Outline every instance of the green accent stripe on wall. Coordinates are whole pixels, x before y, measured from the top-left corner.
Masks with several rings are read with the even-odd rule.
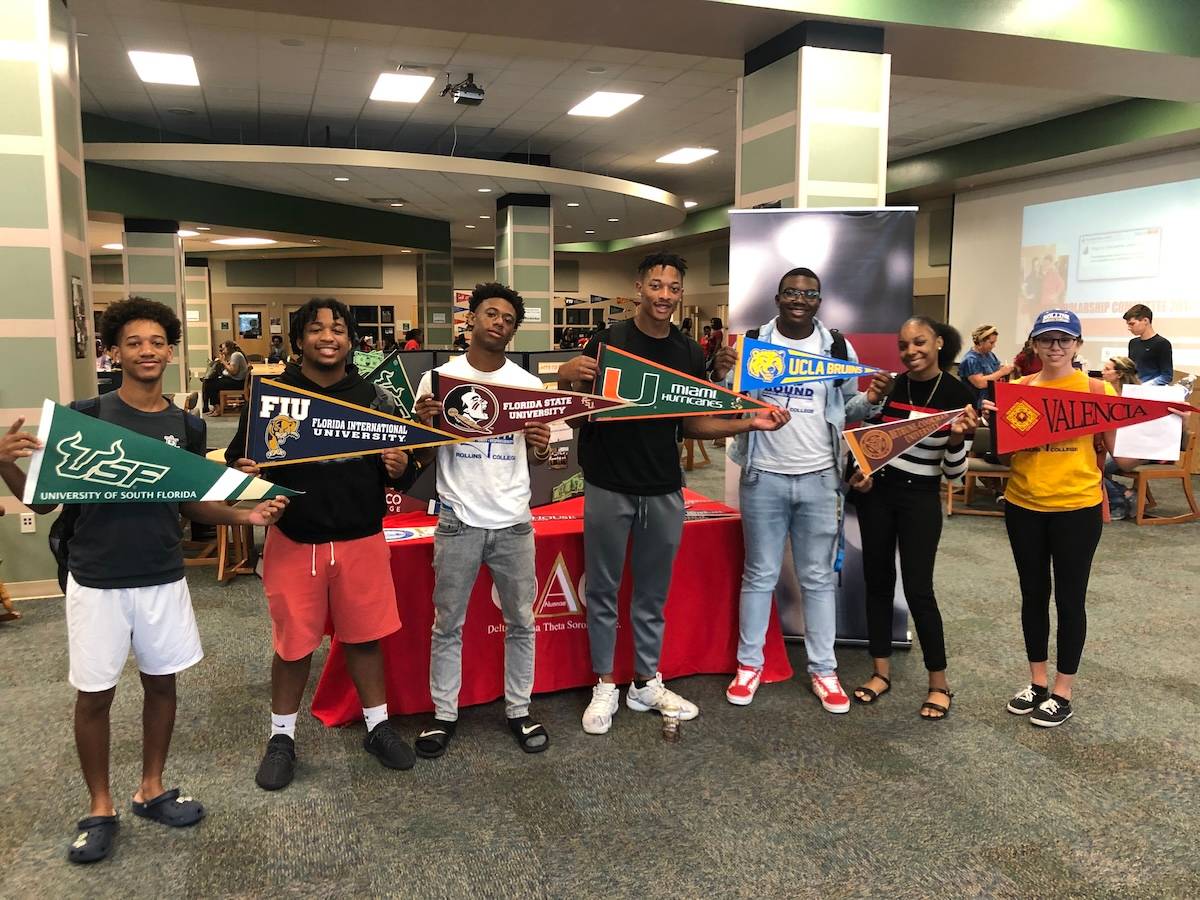
[[[4,407],[17,408],[39,408],[45,398],[57,399],[59,395],[59,385],[57,367],[51,364],[57,357],[56,339],[52,337],[40,338],[29,337],[11,338],[0,338],[0,354],[4,359],[5,371],[26,373],[26,377],[6,379],[2,394]]]
[[[782,185],[793,184],[795,177],[796,133],[794,127],[787,127],[781,130],[744,143],[741,155],[741,191],[743,195]]]
[[[4,318],[23,319],[50,319],[54,318],[51,273],[51,259],[49,248],[0,247],[0,283],[4,290],[3,313]]]

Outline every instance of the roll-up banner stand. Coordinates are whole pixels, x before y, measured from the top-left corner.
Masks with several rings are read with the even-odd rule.
[[[763,326],[778,314],[774,299],[781,277],[793,268],[807,267],[821,278],[822,301],[817,317],[825,327],[839,329],[854,348],[860,361],[892,372],[901,369],[896,343],[897,330],[912,313],[915,208],[863,208],[857,209],[765,210],[731,210],[729,306],[729,334],[740,334]],[[860,533],[853,503],[845,505],[844,537],[845,545],[841,571],[836,575],[837,637],[839,644],[866,644],[867,636]],[[803,594],[795,576],[789,545],[775,593],[785,637],[799,640],[804,634]],[[901,578],[896,579],[892,633],[894,646],[912,647]],[[739,467],[727,459],[726,501],[737,507]],[[844,455],[847,449],[839,445],[837,452]]]

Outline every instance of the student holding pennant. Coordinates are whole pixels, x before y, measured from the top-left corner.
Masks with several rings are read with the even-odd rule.
[[[359,456],[340,451],[327,458],[262,469],[272,481],[302,491],[268,535],[263,554],[263,581],[272,623],[273,647],[270,737],[255,780],[263,790],[279,790],[292,782],[296,766],[295,725],[314,652],[323,640],[327,618],[345,647],[347,668],[359,694],[367,730],[363,748],[390,769],[411,769],[416,757],[388,720],[383,655],[378,640],[400,628],[388,548],[382,531],[386,485],[404,490],[415,478],[420,466],[400,444],[379,449],[378,442],[364,441]],[[354,321],[347,306],[334,299],[311,299],[291,319],[290,342],[301,362],[289,364],[277,383],[295,390],[284,412],[282,399],[263,426],[263,400],[257,399],[243,408],[238,430],[226,452],[226,462],[245,473],[259,474],[259,466],[246,448],[278,423],[273,435],[275,452],[292,453],[285,435],[295,430],[310,436],[318,429],[303,418],[320,403],[392,415],[396,407],[387,392],[367,382],[348,361],[356,337]],[[399,429],[395,436],[407,435],[408,425],[384,422]]]
[[[78,430],[70,437],[41,440],[22,430],[19,419],[0,440],[0,475],[18,498],[27,492],[26,477],[15,460],[31,457],[29,495],[35,494],[35,471],[54,471],[81,489],[105,488],[106,501],[66,507],[51,531],[60,537],[60,565],[65,554],[65,609],[69,646],[69,682],[77,689],[74,728],[77,751],[90,795],[90,814],[79,822],[67,856],[72,863],[92,863],[110,854],[119,822],[109,784],[110,711],[119,677],[132,647],[137,660],[144,693],[141,781],[131,803],[132,814],[173,827],[192,826],[205,816],[203,804],[163,785],[163,774],[176,716],[176,674],[200,662],[203,654],[184,570],[180,513],[198,523],[265,526],[277,520],[289,501],[280,495],[247,511],[218,502],[155,502],[140,495],[155,495],[144,487],[171,480],[179,494],[197,495],[196,480],[207,494],[216,488],[203,460],[190,455],[181,466],[174,457],[205,453],[205,425],[164,398],[161,382],[183,332],[179,317],[165,305],[136,296],[109,305],[100,322],[101,339],[123,374],[122,387],[99,398],[72,403]],[[240,478],[233,478],[234,488],[264,497],[268,492]],[[55,407],[48,402],[41,429],[48,435]],[[79,466],[68,456],[67,447],[84,450]],[[57,506],[32,502],[34,512],[52,512]],[[147,448],[158,451],[152,461],[141,460]],[[86,428],[93,418],[102,441]],[[143,502],[121,502],[120,496],[136,497]]]
[[[698,706],[665,687],[658,669],[665,623],[663,611],[682,532],[684,509],[677,435],[706,440],[738,434],[776,431],[788,422],[788,411],[737,397],[706,381],[704,352],[673,325],[671,319],[682,298],[686,261],[674,254],[658,253],[641,260],[635,284],[639,302],[634,316],[593,335],[581,355],[559,367],[559,388],[593,389],[605,397],[632,400],[637,405],[598,416],[580,429],[579,452],[585,483],[584,533],[588,632],[593,669],[599,679],[581,721],[588,734],[608,733],[620,699],[613,672],[618,615],[617,596],[631,535],[633,592],[631,614],[635,658],[626,704],[631,710],[669,712],[686,720],[698,716]],[[737,413],[737,418],[718,418],[714,411]]]

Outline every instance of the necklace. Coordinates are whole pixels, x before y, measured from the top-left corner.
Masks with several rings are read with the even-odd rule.
[[[936,393],[945,370],[941,370],[932,388],[927,395],[922,405],[927,407],[932,398]],[[911,387],[912,382],[911,377],[906,378],[906,389],[908,402],[910,406],[915,406],[912,396]]]

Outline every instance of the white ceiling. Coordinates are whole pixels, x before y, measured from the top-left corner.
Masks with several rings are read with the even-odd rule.
[[[147,0],[72,0],[79,38],[83,110],[216,142],[325,146],[328,125],[333,146],[489,157],[518,152],[550,155],[553,166],[610,175],[655,185],[706,207],[732,200],[736,88],[741,60],[333,20]],[[893,76],[889,156],[894,159],[1103,104],[1119,98],[1086,93]],[[145,85],[136,76],[126,54],[133,49],[192,54],[202,83],[198,88]],[[384,103],[367,99],[379,73],[404,65],[438,78],[419,105]],[[566,110],[597,89],[641,93],[644,99],[611,120],[567,117]],[[462,108],[437,95],[448,71],[456,82],[471,72],[488,93],[482,107]],[[657,156],[687,145],[716,148],[718,155],[685,168],[654,163]]]

